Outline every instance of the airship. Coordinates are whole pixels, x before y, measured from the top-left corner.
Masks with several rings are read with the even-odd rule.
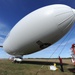
[[[22,55],[26,55],[42,50],[50,46],[56,42],[64,36],[70,29],[71,28],[75,21],[75,9],[72,8],[66,5],[62,4],[52,4],[54,5],[50,5],[42,7],[30,13],[21,19],[11,30],[8,35],[3,44],[3,48],[8,54],[16,56],[14,57],[20,59],[24,56]],[[15,60],[19,61],[16,59],[15,59]]]

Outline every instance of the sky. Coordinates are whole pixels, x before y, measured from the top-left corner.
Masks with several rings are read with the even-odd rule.
[[[10,31],[15,25],[18,21],[28,14],[35,10],[44,6],[55,4],[65,4],[73,8],[75,8],[75,0],[0,0],[0,45],[2,45],[6,37]],[[24,58],[58,58],[59,55],[62,57],[68,58],[66,57],[71,57],[71,51],[70,49],[72,44],[75,43],[75,24],[74,24],[70,31],[61,39],[57,42],[51,46],[43,50],[29,55],[25,55]],[[12,56],[8,54],[7,54],[1,47],[0,50],[0,58],[8,58]],[[54,53],[53,55],[51,54]],[[61,55],[60,53],[61,51]]]

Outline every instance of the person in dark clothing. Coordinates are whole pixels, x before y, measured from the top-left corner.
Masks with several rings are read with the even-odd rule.
[[[62,57],[61,59],[59,55],[60,67],[61,65],[61,71],[64,72],[62,60]]]

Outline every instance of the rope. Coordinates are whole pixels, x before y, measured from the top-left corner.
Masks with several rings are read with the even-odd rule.
[[[60,45],[59,43],[59,45],[54,51],[52,54],[52,56],[51,54],[49,58],[51,58],[53,55],[61,45],[63,42],[64,41],[66,40],[69,35],[73,35],[71,34],[74,29],[74,27],[72,31],[70,30],[69,32],[71,33],[68,33],[68,34],[63,40],[61,43]],[[59,54],[59,57],[60,55],[69,41],[70,39],[70,38],[69,36],[69,40],[68,40],[63,48]],[[40,69],[37,71],[35,75],[39,75],[38,74],[45,65],[42,65]],[[57,36],[57,38],[58,38],[58,37]],[[48,58],[48,60],[49,60],[49,59]]]
[[[61,42],[61,44],[59,44],[59,45],[54,51],[52,54],[52,56],[51,54],[49,58],[51,58],[53,55],[61,45],[63,42],[66,38]],[[40,69],[37,71],[35,75],[39,75],[38,74],[45,65],[42,65]],[[49,60],[48,58],[47,62]],[[67,37],[67,36],[66,35],[66,37]]]
[[[45,65],[42,65],[40,69],[37,71],[35,75],[39,75],[38,74]]]
[[[50,57],[54,56],[53,55],[58,49],[64,41],[65,41],[72,31],[70,30],[71,31],[63,40],[56,49],[52,54]],[[67,44],[70,39],[69,37],[69,40],[68,40],[63,48],[59,54],[60,55]]]
[[[73,32],[75,28],[73,27],[72,31],[71,29],[70,32],[67,36],[67,37],[70,36],[68,40],[65,44],[61,51],[60,52],[58,56],[60,56],[60,55],[63,51],[67,44],[71,38],[72,32]]]

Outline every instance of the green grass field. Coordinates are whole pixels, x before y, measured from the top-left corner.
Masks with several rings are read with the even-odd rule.
[[[0,75],[75,75],[75,73],[70,71],[71,70],[73,69],[74,71],[75,69],[74,65],[71,64],[70,59],[66,59],[66,61],[64,58],[63,62],[67,64],[64,65],[64,72],[61,72],[60,67],[60,65],[57,65],[58,69],[57,71],[53,71],[49,70],[49,65],[47,65],[47,64],[42,67],[42,68],[41,70],[42,63],[40,64],[33,64],[31,63],[32,64],[27,63],[29,64],[25,63],[20,63],[22,64],[18,63],[13,63],[9,60],[0,60]],[[52,59],[51,62],[53,63],[55,61],[59,63],[58,60],[59,59]],[[46,60],[44,59],[44,61],[48,61]],[[35,59],[34,58],[34,60],[35,60]],[[38,58],[38,60],[39,60],[39,59]],[[42,62],[42,59],[41,60]],[[50,60],[49,61],[50,63]]]

